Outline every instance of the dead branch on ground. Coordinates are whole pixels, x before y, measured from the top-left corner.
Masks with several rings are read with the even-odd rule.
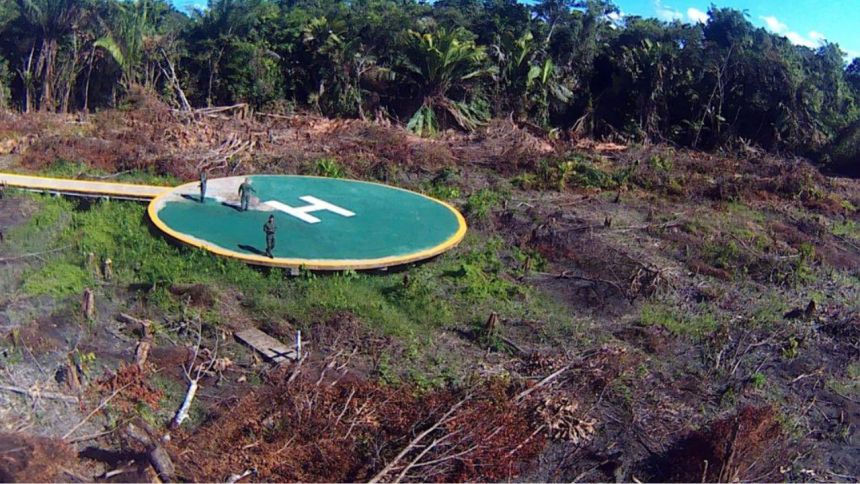
[[[202,324],[199,323],[196,336],[197,340],[193,355],[189,362],[183,367],[183,371],[188,384],[188,389],[184,400],[171,424],[171,429],[178,429],[184,421],[188,418],[190,407],[199,388],[199,383],[200,379],[214,368],[218,360],[217,356],[219,337],[216,331],[215,335],[216,341],[215,350],[211,353],[211,357],[206,363],[197,364],[195,369],[195,364],[201,352],[202,332]]]

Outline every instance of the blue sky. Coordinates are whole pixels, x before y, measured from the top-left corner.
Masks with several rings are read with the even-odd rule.
[[[851,58],[860,56],[860,0],[724,0],[720,1],[698,0],[616,0],[615,2],[623,14],[647,17],[655,17],[668,21],[676,19],[686,22],[705,21],[708,8],[713,3],[720,7],[728,7],[747,12],[749,20],[755,25],[784,36],[796,44],[815,47],[825,40],[839,45]]]
[[[719,1],[705,0],[614,0],[623,15],[636,15],[644,17],[655,17],[665,21],[680,20],[684,22],[706,21],[708,8],[713,2],[719,7],[731,7],[742,11],[746,10],[750,21],[755,25],[784,36],[796,44],[816,47],[825,40],[839,45],[849,58],[860,57],[860,0],[723,0]],[[172,0],[180,9],[193,6],[202,7],[206,5],[206,0]]]

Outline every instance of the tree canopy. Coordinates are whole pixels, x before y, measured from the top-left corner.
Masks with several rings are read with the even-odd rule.
[[[816,49],[791,44],[787,39],[753,26],[743,12],[712,7],[706,24],[665,23],[652,19],[610,16],[617,8],[608,0],[543,0],[529,6],[513,0],[441,0],[431,3],[409,0],[210,0],[206,8],[182,13],[165,0],[0,0],[0,109],[64,112],[120,107],[131,91],[142,89],[182,109],[244,102],[257,110],[311,109],[329,117],[387,117],[420,134],[432,135],[442,129],[475,129],[491,117],[504,117],[548,129],[575,130],[582,135],[612,136],[631,141],[664,141],[704,149],[753,144],[767,150],[817,154],[835,140],[845,143],[860,117],[860,60],[847,66],[838,45],[826,43]]]

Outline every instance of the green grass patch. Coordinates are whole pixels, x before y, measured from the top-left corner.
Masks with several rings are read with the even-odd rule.
[[[49,263],[34,273],[27,275],[22,289],[26,294],[34,296],[41,295],[49,295],[57,297],[63,297],[74,294],[81,294],[85,288],[93,283],[92,275],[78,266],[59,261]]]
[[[48,167],[40,171],[38,175],[56,178],[98,178],[102,181],[109,182],[139,184],[161,186],[177,186],[183,182],[174,176],[158,174],[151,170],[132,170],[114,175],[104,170],[93,168],[81,162],[59,159]]]
[[[675,308],[655,303],[647,303],[642,306],[640,313],[640,323],[644,326],[660,325],[677,335],[691,338],[696,341],[700,341],[715,330],[720,325],[716,318],[711,312],[681,311]]]
[[[499,192],[483,188],[474,192],[468,197],[465,209],[468,215],[478,220],[485,219],[491,210],[500,204],[504,197]]]

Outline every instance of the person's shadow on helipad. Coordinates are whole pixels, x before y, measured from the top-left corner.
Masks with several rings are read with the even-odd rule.
[[[258,255],[262,256],[266,256],[267,254],[265,252],[258,249],[252,246],[242,244],[238,244],[239,249]]]
[[[222,205],[226,207],[231,208],[237,211],[243,211],[241,205],[239,204],[235,204],[231,203],[224,201],[226,202],[221,202]]]
[[[201,200],[199,196],[197,196],[189,194],[181,194],[182,198],[193,201],[201,204]]]

